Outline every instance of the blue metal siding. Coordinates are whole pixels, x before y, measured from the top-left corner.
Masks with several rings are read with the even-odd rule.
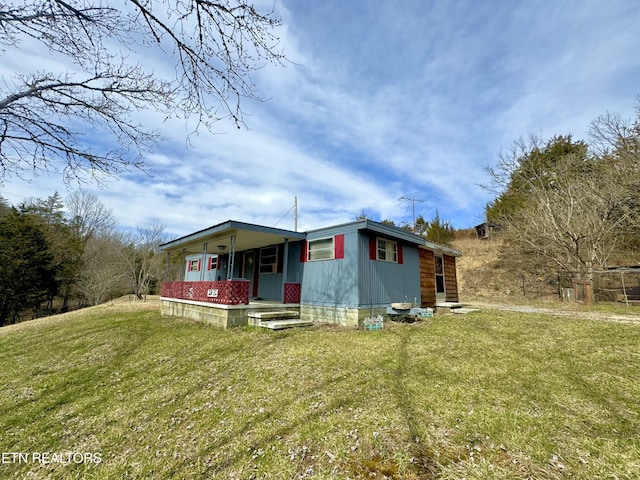
[[[309,261],[304,263],[304,278],[301,291],[301,303],[310,305],[354,307],[358,301],[358,232],[354,229],[347,230],[330,228],[320,231],[315,231],[307,237],[311,240],[331,237],[340,234],[344,234],[344,258],[340,259]]]
[[[370,260],[369,238],[376,233],[357,230],[359,224],[348,224],[315,231],[308,234],[308,240],[325,238],[341,234],[345,234],[345,259],[304,262],[304,281],[302,285],[301,303],[313,305],[332,306],[341,306],[353,308],[372,306],[377,307],[386,306],[391,303],[408,301],[420,303],[420,294],[418,248],[412,244],[402,243],[403,257],[402,264],[374,260]],[[391,237],[395,242],[401,239]]]
[[[189,255],[185,257],[185,281],[212,281],[217,280],[219,275],[222,279],[226,279],[226,271],[216,270],[207,270],[209,257],[215,257],[218,255],[207,254],[203,261],[203,254],[195,254],[193,255]],[[188,265],[191,260],[201,260],[200,271],[194,271],[192,272],[186,271],[186,265]]]
[[[359,238],[359,270],[361,274],[359,278],[359,306],[370,306],[377,307],[386,306],[393,302],[416,302],[419,306],[420,302],[419,264],[418,248],[412,245],[402,244],[403,256],[403,264],[374,260],[370,260],[369,244],[370,236],[362,233]]]
[[[270,273],[268,274],[260,274],[258,282],[258,298],[266,300],[271,300],[282,301],[282,280],[283,276],[282,273]]]

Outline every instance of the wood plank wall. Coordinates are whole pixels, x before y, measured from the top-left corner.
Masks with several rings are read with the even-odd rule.
[[[434,255],[432,251],[423,248],[419,248],[419,262],[421,307],[435,307],[436,300],[435,289],[435,276]]]
[[[444,265],[445,280],[446,302],[459,302],[457,279],[456,270],[456,258],[453,256],[443,255]]]

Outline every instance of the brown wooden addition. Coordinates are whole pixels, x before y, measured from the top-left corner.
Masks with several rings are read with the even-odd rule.
[[[455,256],[445,254],[435,253],[431,250],[424,248],[419,248],[419,263],[420,279],[421,307],[435,307],[438,302],[443,300],[447,302],[455,303],[459,301],[456,268],[456,260]],[[438,287],[444,290],[442,299],[438,298],[436,276],[436,261],[440,261],[435,257],[442,257],[444,284]]]
[[[443,253],[444,263],[445,284],[446,290],[446,301],[455,303],[459,301],[458,290],[457,278],[456,271],[456,257],[444,254]]]

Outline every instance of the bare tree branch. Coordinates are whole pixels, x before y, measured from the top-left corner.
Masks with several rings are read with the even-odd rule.
[[[24,39],[40,42],[53,53],[65,56],[74,66],[65,72],[41,71],[4,80],[0,95],[0,180],[14,176],[61,170],[66,180],[116,175],[128,167],[144,167],[143,154],[160,139],[158,133],[133,120],[136,113],[147,109],[159,112],[166,117],[195,118],[195,130],[201,127],[212,129],[216,121],[229,118],[239,129],[244,123],[241,100],[247,98],[261,100],[251,77],[253,72],[269,63],[281,64],[283,60],[274,31],[280,24],[273,11],[263,14],[243,0],[166,0],[162,2],[147,0],[129,0],[119,3],[102,0],[48,0],[14,1],[0,1],[0,45],[6,49],[18,49]],[[132,59],[153,52],[160,52],[166,61],[175,64],[175,75],[164,79]]]

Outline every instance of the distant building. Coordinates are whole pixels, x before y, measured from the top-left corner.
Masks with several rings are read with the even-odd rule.
[[[474,227],[476,231],[478,239],[488,239],[493,235],[494,231],[501,229],[499,226],[493,223],[484,222]]]

